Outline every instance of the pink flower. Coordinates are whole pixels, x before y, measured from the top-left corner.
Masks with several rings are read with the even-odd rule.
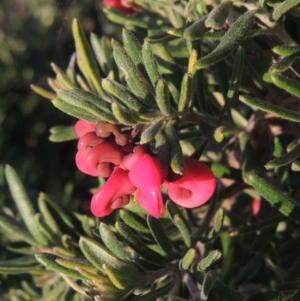
[[[145,146],[139,145],[135,147],[134,147],[131,153],[130,153],[124,157],[120,165],[120,166],[126,170],[131,170],[132,167],[134,163],[146,153],[147,149]]]
[[[130,194],[133,194],[136,188],[131,182],[128,177],[128,171],[123,170],[122,168],[116,167],[105,184],[99,189],[96,192],[93,196],[91,202],[91,208],[92,214],[98,217],[108,216],[113,210],[124,206],[128,204],[130,200]]]
[[[86,157],[90,150],[95,146],[101,144],[104,140],[105,139],[99,137],[93,132],[88,132],[80,137],[77,148],[78,148],[78,151],[76,155],[75,160],[77,166],[80,171],[84,173],[89,174],[89,173],[86,167]]]
[[[259,199],[253,199],[252,202],[252,212],[254,216],[258,215],[259,212],[261,208],[261,200]]]
[[[160,186],[164,180],[166,176],[166,171],[162,170],[159,161],[148,154],[145,154],[133,164],[129,173],[129,178],[132,184],[138,188],[136,195],[138,203],[147,210],[149,214],[156,218],[164,215],[164,208],[162,196]]]
[[[87,154],[85,163],[87,174],[94,176],[105,177],[109,177],[113,170],[114,166],[118,166],[121,162],[124,156],[123,148],[114,143],[108,142],[104,142],[97,145],[92,148]]]
[[[125,146],[129,141],[129,136],[124,133],[121,130],[117,125],[108,123],[106,122],[98,122],[96,126],[96,132],[97,136],[99,136],[103,138],[106,138],[110,136],[110,135],[114,135],[115,136],[115,140],[118,145]]]
[[[216,180],[214,175],[210,169],[203,163],[197,160],[190,158],[185,159],[186,166],[186,170],[183,176],[179,179],[173,182],[164,181],[163,185],[168,191],[168,195],[174,202],[183,207],[192,208],[200,206],[207,202],[211,197],[215,190],[216,184]]]
[[[103,0],[103,4],[106,6],[110,6],[115,8],[128,14],[132,14],[136,11],[140,11],[140,8],[132,4],[127,0]]]
[[[81,137],[87,133],[91,132],[95,132],[96,126],[96,124],[83,120],[80,120],[76,122],[75,127],[75,131],[78,137]]]

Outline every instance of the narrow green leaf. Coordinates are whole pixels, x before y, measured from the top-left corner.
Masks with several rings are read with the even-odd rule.
[[[273,140],[273,155],[275,158],[279,158],[283,153],[283,149],[279,138],[277,137],[279,136],[275,136]]]
[[[187,247],[190,248],[191,246],[191,231],[187,221],[180,209],[175,205],[172,201],[168,200],[166,206],[169,213],[171,217],[173,222],[178,229],[182,235],[183,240]]]
[[[126,288],[126,286],[118,279],[118,275],[115,274],[113,270],[108,267],[107,265],[103,264],[103,269],[108,277],[115,287],[121,290],[125,290]]]
[[[224,210],[223,208],[219,208],[217,212],[215,217],[214,224],[213,228],[216,233],[220,232],[221,228],[222,228],[224,219]]]
[[[33,284],[29,283],[26,281],[22,281],[21,284],[21,286],[24,292],[26,293],[35,300],[38,299],[38,298],[40,295],[36,287],[33,286]]]
[[[41,236],[43,236],[45,241],[44,245],[49,245],[50,243],[54,243],[60,245],[61,245],[61,241],[59,236],[50,229],[50,228],[45,222],[43,218],[40,213],[35,214],[35,218],[36,224],[40,231]]]
[[[43,97],[44,97],[51,100],[55,98],[56,98],[56,94],[55,94],[40,87],[36,86],[32,84],[31,86],[30,84],[30,88],[36,93],[42,96]]]
[[[101,121],[101,117],[95,114],[79,108],[69,104],[62,100],[58,98],[52,100],[52,104],[59,109],[65,113],[78,119],[80,119],[88,121],[94,123]]]
[[[107,248],[111,251],[113,255],[120,259],[125,261],[132,262],[133,260],[129,254],[124,250],[123,246],[120,242],[119,240],[106,224],[102,223],[101,222],[99,228],[101,237],[103,241]]]
[[[181,115],[185,113],[190,107],[192,105],[194,94],[194,80],[193,75],[189,74],[190,73],[185,73],[182,80],[180,94],[178,105],[178,113]]]
[[[174,172],[181,175],[184,174],[185,168],[185,163],[181,147],[179,141],[177,133],[175,131],[172,121],[168,121],[170,122],[167,122],[164,131],[165,135],[168,142],[170,151],[171,167]]]
[[[114,116],[118,122],[124,125],[133,126],[137,124],[138,122],[133,116],[132,112],[131,112],[115,102],[113,102],[111,107]]]
[[[33,246],[37,246],[41,243],[37,241],[26,228],[23,224],[19,223],[16,219],[11,217],[0,211],[0,228],[1,232],[5,233],[8,237],[17,235],[16,236],[20,238],[24,241]]]
[[[206,27],[205,22],[207,18],[206,16],[196,21],[191,25],[185,29],[183,33],[183,37],[187,39],[192,40],[200,39],[209,29],[210,28]]]
[[[141,134],[140,142],[141,144],[145,144],[150,142],[155,139],[156,136],[159,131],[160,131],[164,124],[164,119],[163,121],[162,119],[157,121],[143,129],[142,133]]]
[[[229,87],[226,98],[224,107],[222,109],[220,116],[220,120],[222,121],[225,114],[229,114],[229,115],[232,119],[230,110],[234,103],[237,98],[239,91],[244,65],[244,58],[245,54],[243,48],[239,46],[235,56],[235,57],[232,74]]]
[[[243,177],[245,182],[250,185],[273,206],[279,210],[282,214],[290,218],[298,224],[300,221],[300,208],[296,204],[292,198],[284,192],[280,190],[272,184],[263,178],[257,175],[256,171],[252,171],[245,173]]]
[[[234,50],[240,45],[245,38],[247,34],[254,25],[255,19],[254,11],[248,11],[238,18],[229,29],[226,33],[218,46],[211,52],[207,55],[202,58],[195,63],[195,68],[202,69],[214,64],[222,60],[230,54]]]
[[[283,72],[287,70],[294,62],[296,58],[296,55],[290,55],[292,56],[287,56],[282,58],[275,63],[270,67],[270,72]]]
[[[206,273],[203,281],[200,295],[202,300],[204,301],[208,299],[209,295],[210,292],[212,288],[215,283],[216,279],[216,274],[214,270],[211,270]]]
[[[98,288],[102,290],[106,290],[114,287],[110,280],[108,279],[106,274],[104,270],[100,272],[98,269],[98,273],[95,273],[89,270],[89,271],[79,266],[76,269],[78,272],[88,279],[93,281],[93,282]]]
[[[190,248],[186,253],[182,259],[181,261],[180,259],[179,265],[181,270],[188,270],[192,264],[195,258],[196,254],[196,250],[194,248]]]
[[[286,77],[286,76],[279,73],[271,73],[271,77],[272,81],[277,87],[281,88],[289,93],[298,97],[300,97],[300,85],[299,81]]]
[[[37,261],[33,255],[29,256],[25,256],[14,259],[7,260],[3,261],[0,261],[0,273],[13,275],[16,274],[22,274],[30,272],[32,270],[36,269],[41,266],[40,265]]]
[[[136,66],[138,67],[143,65],[142,49],[142,45],[133,33],[123,28],[122,33],[122,39],[124,46],[125,49],[127,53]]]
[[[172,110],[170,102],[170,93],[166,80],[162,79],[159,79],[156,86],[156,101],[158,106],[160,110],[164,116],[168,116],[172,115]]]
[[[38,261],[39,262],[46,267],[59,273],[64,274],[73,278],[82,279],[80,280],[85,280],[88,279],[76,271],[72,270],[73,269],[66,268],[58,264],[56,261],[56,259],[60,258],[55,255],[47,253],[38,253],[40,254],[36,254],[35,256]]]
[[[291,163],[297,159],[299,156],[300,158],[300,140],[297,145],[289,152],[285,154],[280,157],[274,159],[268,162],[265,166],[266,169],[271,169],[277,167],[284,166]]]
[[[142,55],[146,70],[149,77],[151,81],[153,87],[156,87],[157,83],[161,76],[160,75],[158,71],[157,63],[156,62],[153,54],[152,51],[150,43],[145,40],[143,45],[142,48]]]
[[[154,91],[140,72],[137,68],[134,63],[125,50],[120,44],[113,40],[112,42],[114,58],[118,66],[123,72],[125,75],[126,80],[131,90],[135,95],[143,100],[146,104],[155,106]]]
[[[293,111],[282,108],[275,105],[251,96],[245,95],[240,95],[239,99],[243,102],[250,106],[254,107],[266,112],[272,113],[281,118],[296,122],[300,122],[300,114]]]
[[[72,126],[55,126],[51,128],[50,129],[50,133],[49,140],[52,142],[63,142],[78,139],[78,135],[77,137],[73,124]]]
[[[134,266],[134,265],[128,262],[124,262],[110,254],[108,250],[93,240],[89,238],[81,237],[80,239],[79,246],[81,250],[87,259],[96,267],[101,271],[103,268],[103,264],[114,270],[117,275],[119,279],[127,280],[134,277],[138,276],[138,272]]]
[[[31,202],[21,181],[17,173],[11,166],[7,165],[5,169],[5,174],[9,187],[11,193],[15,203],[22,218],[27,228],[32,235],[36,240],[42,244],[46,243],[41,235],[34,218],[35,212]]]
[[[67,276],[66,275],[62,275],[62,277],[67,284],[75,291],[79,293],[85,297],[87,298],[89,297],[85,290],[80,286],[82,285],[77,284],[77,283]]]
[[[96,274],[101,274],[96,267],[93,266],[81,259],[72,258],[72,259],[57,258],[56,261],[59,264],[64,267],[69,268],[74,270],[78,270],[78,268],[83,269],[88,272]],[[104,277],[104,274],[103,275]]]
[[[110,105],[106,102],[92,93],[85,91],[81,89],[76,89],[72,90],[58,90],[57,95],[60,99],[71,105],[73,105],[77,108],[82,109],[87,112],[99,116],[103,121],[110,122],[114,120],[113,116],[111,112]]]
[[[102,85],[105,91],[106,91],[113,96],[116,97],[119,102],[123,105],[128,108],[136,111],[139,112],[146,109],[147,107],[129,90],[122,85],[115,81],[114,81],[107,78],[102,80]]]
[[[123,27],[128,28],[132,28],[132,26],[145,29],[153,28],[158,28],[157,21],[152,23],[148,22],[143,19],[145,18],[135,17],[131,15],[127,15],[120,11],[120,10],[112,8],[113,7],[108,7],[103,10],[105,14],[108,19],[109,20],[114,23],[119,24]]]
[[[240,135],[240,146],[242,153],[242,173],[248,172],[254,170],[256,166],[256,162],[255,157],[254,150],[252,146],[249,138],[247,134],[246,133],[242,133],[244,134]]]
[[[163,130],[161,130],[156,134],[155,139],[155,150],[156,148],[158,158],[160,162],[162,168],[164,169],[168,168],[168,167],[170,163],[170,153],[169,146],[168,142],[166,138]]]
[[[300,161],[298,160],[293,162],[292,162],[291,166],[291,170],[295,172],[299,172],[300,170]]]
[[[151,249],[145,244],[135,235],[133,233],[130,229],[125,223],[121,222],[116,222],[116,228],[119,233],[129,246],[133,249],[141,256],[146,260],[152,263],[159,265],[164,265],[168,262],[167,261],[164,257]]]
[[[161,43],[167,42],[170,41],[174,40],[178,37],[176,35],[172,36],[172,32],[168,32],[173,29],[171,29],[166,32],[164,32],[153,35],[146,37],[145,41],[149,42],[150,44]],[[181,30],[183,34],[183,30],[181,28]],[[180,38],[182,36],[181,34]]]
[[[179,255],[177,250],[167,235],[159,219],[157,219],[149,215],[147,217],[147,222],[152,234],[154,238],[157,243],[167,255],[172,256],[170,257],[178,258]]]
[[[105,93],[101,85],[101,79],[97,64],[95,58],[89,45],[86,37],[82,27],[78,21],[74,18],[72,25],[73,36],[75,41],[76,51],[77,63],[81,71],[87,80],[91,83],[95,90],[100,96],[105,98]]]
[[[52,200],[49,196],[45,194],[45,200],[48,204],[54,211],[57,217],[55,219],[60,218],[61,220],[68,228],[73,230],[75,224],[71,217],[66,212],[65,208],[62,207],[59,203]]]
[[[128,226],[138,232],[142,232],[141,233],[147,234],[151,233],[145,220],[145,219],[134,213],[128,210],[124,209],[120,209],[119,212],[121,218],[126,224]]]
[[[279,45],[277,46],[276,46],[271,50],[275,53],[282,56],[287,56],[296,55],[300,53],[300,46],[295,46],[283,45]]]
[[[222,255],[220,251],[216,250],[213,250],[204,258],[198,263],[196,269],[199,271],[204,271],[208,268],[216,261],[221,258]]]
[[[232,5],[232,1],[230,0],[225,0],[218,5],[214,7],[208,15],[205,21],[205,26],[209,28],[217,29],[221,29],[224,24],[225,23],[229,13]]]
[[[152,50],[158,65],[158,70],[160,74],[164,77],[167,82],[169,89],[175,103],[178,103],[180,91],[179,90],[181,82],[181,77],[183,73],[179,65],[175,60],[168,49],[164,45],[163,43],[152,44]]]
[[[56,78],[58,82],[61,86],[66,87],[66,89],[74,89],[76,87],[70,80],[67,76],[55,63],[52,63],[50,64],[53,70],[56,74]]]
[[[171,281],[170,283],[160,288],[155,290],[151,290],[151,291],[147,293],[136,297],[131,300],[133,301],[155,301],[159,300],[160,297],[168,295],[168,294],[172,289],[174,285],[174,282]]]
[[[45,295],[40,298],[36,300],[38,301],[49,301],[58,300],[58,299],[63,293],[67,288],[65,283],[60,283],[56,285],[52,288],[51,286],[51,290],[48,290],[46,295]]]
[[[285,0],[285,1],[280,4],[281,5],[276,6],[276,7],[273,12],[272,15],[273,20],[277,21],[278,20],[289,10],[295,6],[300,3],[300,0]]]

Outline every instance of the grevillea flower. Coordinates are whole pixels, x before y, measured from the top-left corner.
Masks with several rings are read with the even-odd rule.
[[[78,147],[77,145],[78,151],[76,155],[75,160],[75,161],[78,168],[81,172],[88,174],[88,171],[86,167],[86,159],[87,155],[91,149],[95,146],[100,144],[105,141],[104,139],[99,137],[93,132],[89,132],[80,137],[80,138],[78,142]]]
[[[120,165],[120,166],[126,170],[131,170],[132,167],[135,162],[139,159],[146,153],[147,149],[145,146],[139,145],[135,147],[134,147],[131,153],[125,156],[124,157]]]
[[[121,162],[124,156],[123,148],[114,143],[108,142],[104,142],[100,144],[93,147],[88,153],[86,157],[85,165],[86,165],[87,174],[94,176],[105,177],[109,177],[113,170],[114,166],[118,166]]]
[[[103,3],[106,6],[110,6],[115,8],[121,11],[122,11],[127,14],[132,14],[137,11],[140,11],[140,8],[132,4],[127,0],[104,0]]]
[[[115,137],[115,142],[119,145],[124,146],[129,143],[129,139],[128,135],[124,134],[118,126],[116,125],[105,122],[98,122],[96,126],[96,132],[97,136],[104,138],[106,138],[110,136],[110,135],[114,135]]]
[[[161,169],[159,161],[148,154],[145,154],[133,164],[129,173],[129,178],[132,184],[138,188],[136,195],[137,200],[139,204],[147,210],[149,214],[156,218],[164,215],[164,208],[162,195],[160,187],[166,176],[166,171]]]
[[[136,188],[130,181],[128,176],[128,172],[121,168],[116,167],[105,184],[99,189],[95,192],[92,198],[91,203],[91,208],[92,214],[98,217],[102,217],[110,214],[113,210],[124,206],[128,204],[130,200],[130,194],[133,194]]]
[[[96,124],[83,120],[80,120],[76,122],[75,127],[75,131],[78,137],[81,137],[87,133],[91,132],[95,132],[96,128]]]
[[[216,184],[216,180],[214,175],[210,169],[203,163],[197,160],[190,158],[185,159],[186,166],[186,170],[183,176],[179,179],[175,181],[171,182],[165,181],[162,185],[168,190],[168,194],[172,201],[183,207],[192,208],[200,206],[207,202],[211,197],[215,190]]]

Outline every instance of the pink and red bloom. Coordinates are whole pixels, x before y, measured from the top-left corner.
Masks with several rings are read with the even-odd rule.
[[[175,181],[171,182],[165,181],[163,185],[167,190],[168,194],[172,201],[183,207],[188,208],[192,208],[200,206],[207,202],[210,199],[214,192],[216,187],[216,179],[210,168],[203,163],[197,160],[190,158],[185,159],[186,166],[186,170],[183,176],[179,179]]]
[[[140,7],[138,7],[130,3],[130,1],[126,0],[103,0],[103,5],[113,7],[125,13],[130,15],[136,12],[141,10]]]
[[[152,155],[146,146],[138,145],[134,147],[129,141],[129,135],[122,132],[118,126],[105,123],[91,124],[87,122],[79,121],[75,127],[77,133],[80,138],[78,144],[78,152],[76,156],[76,163],[79,169],[86,174],[108,178],[107,182],[100,188],[95,193],[92,198],[91,205],[91,210],[94,215],[100,217],[108,215],[115,209],[125,206],[129,203],[131,195],[134,195],[138,203],[152,216],[156,218],[164,216],[164,206],[161,186],[165,187],[171,200],[181,206],[188,208],[192,208],[200,206],[206,203],[210,198],[214,192],[216,185],[216,180],[211,170],[205,164],[194,159],[189,158],[185,158],[186,168],[185,174],[180,178],[174,181],[167,181],[166,178],[168,173],[167,169],[162,169],[160,163],[157,158]]]

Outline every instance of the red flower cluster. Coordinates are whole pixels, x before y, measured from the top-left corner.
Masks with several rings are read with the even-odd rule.
[[[80,171],[92,176],[108,177],[107,182],[99,189],[95,193],[92,198],[91,205],[91,211],[95,216],[102,217],[110,214],[114,209],[122,207],[128,204],[130,200],[130,195],[134,195],[138,203],[147,210],[149,214],[157,218],[164,215],[164,208],[161,190],[161,185],[167,189],[170,199],[179,205],[188,208],[193,208],[201,205],[208,201],[215,189],[216,184],[216,180],[211,170],[204,164],[196,160],[190,158],[186,158],[186,172],[180,179],[170,182],[166,180],[168,171],[161,168],[160,164],[157,158],[150,153],[146,146],[139,145],[135,146],[130,143],[129,136],[121,131],[118,126],[107,123],[101,122],[96,125],[86,121],[81,120],[76,123],[75,128],[76,132],[79,137],[78,150],[76,157],[76,163]]]
[[[106,6],[110,6],[115,8],[125,13],[130,15],[136,12],[136,11],[140,11],[140,8],[132,4],[127,0],[103,0],[103,4]]]

